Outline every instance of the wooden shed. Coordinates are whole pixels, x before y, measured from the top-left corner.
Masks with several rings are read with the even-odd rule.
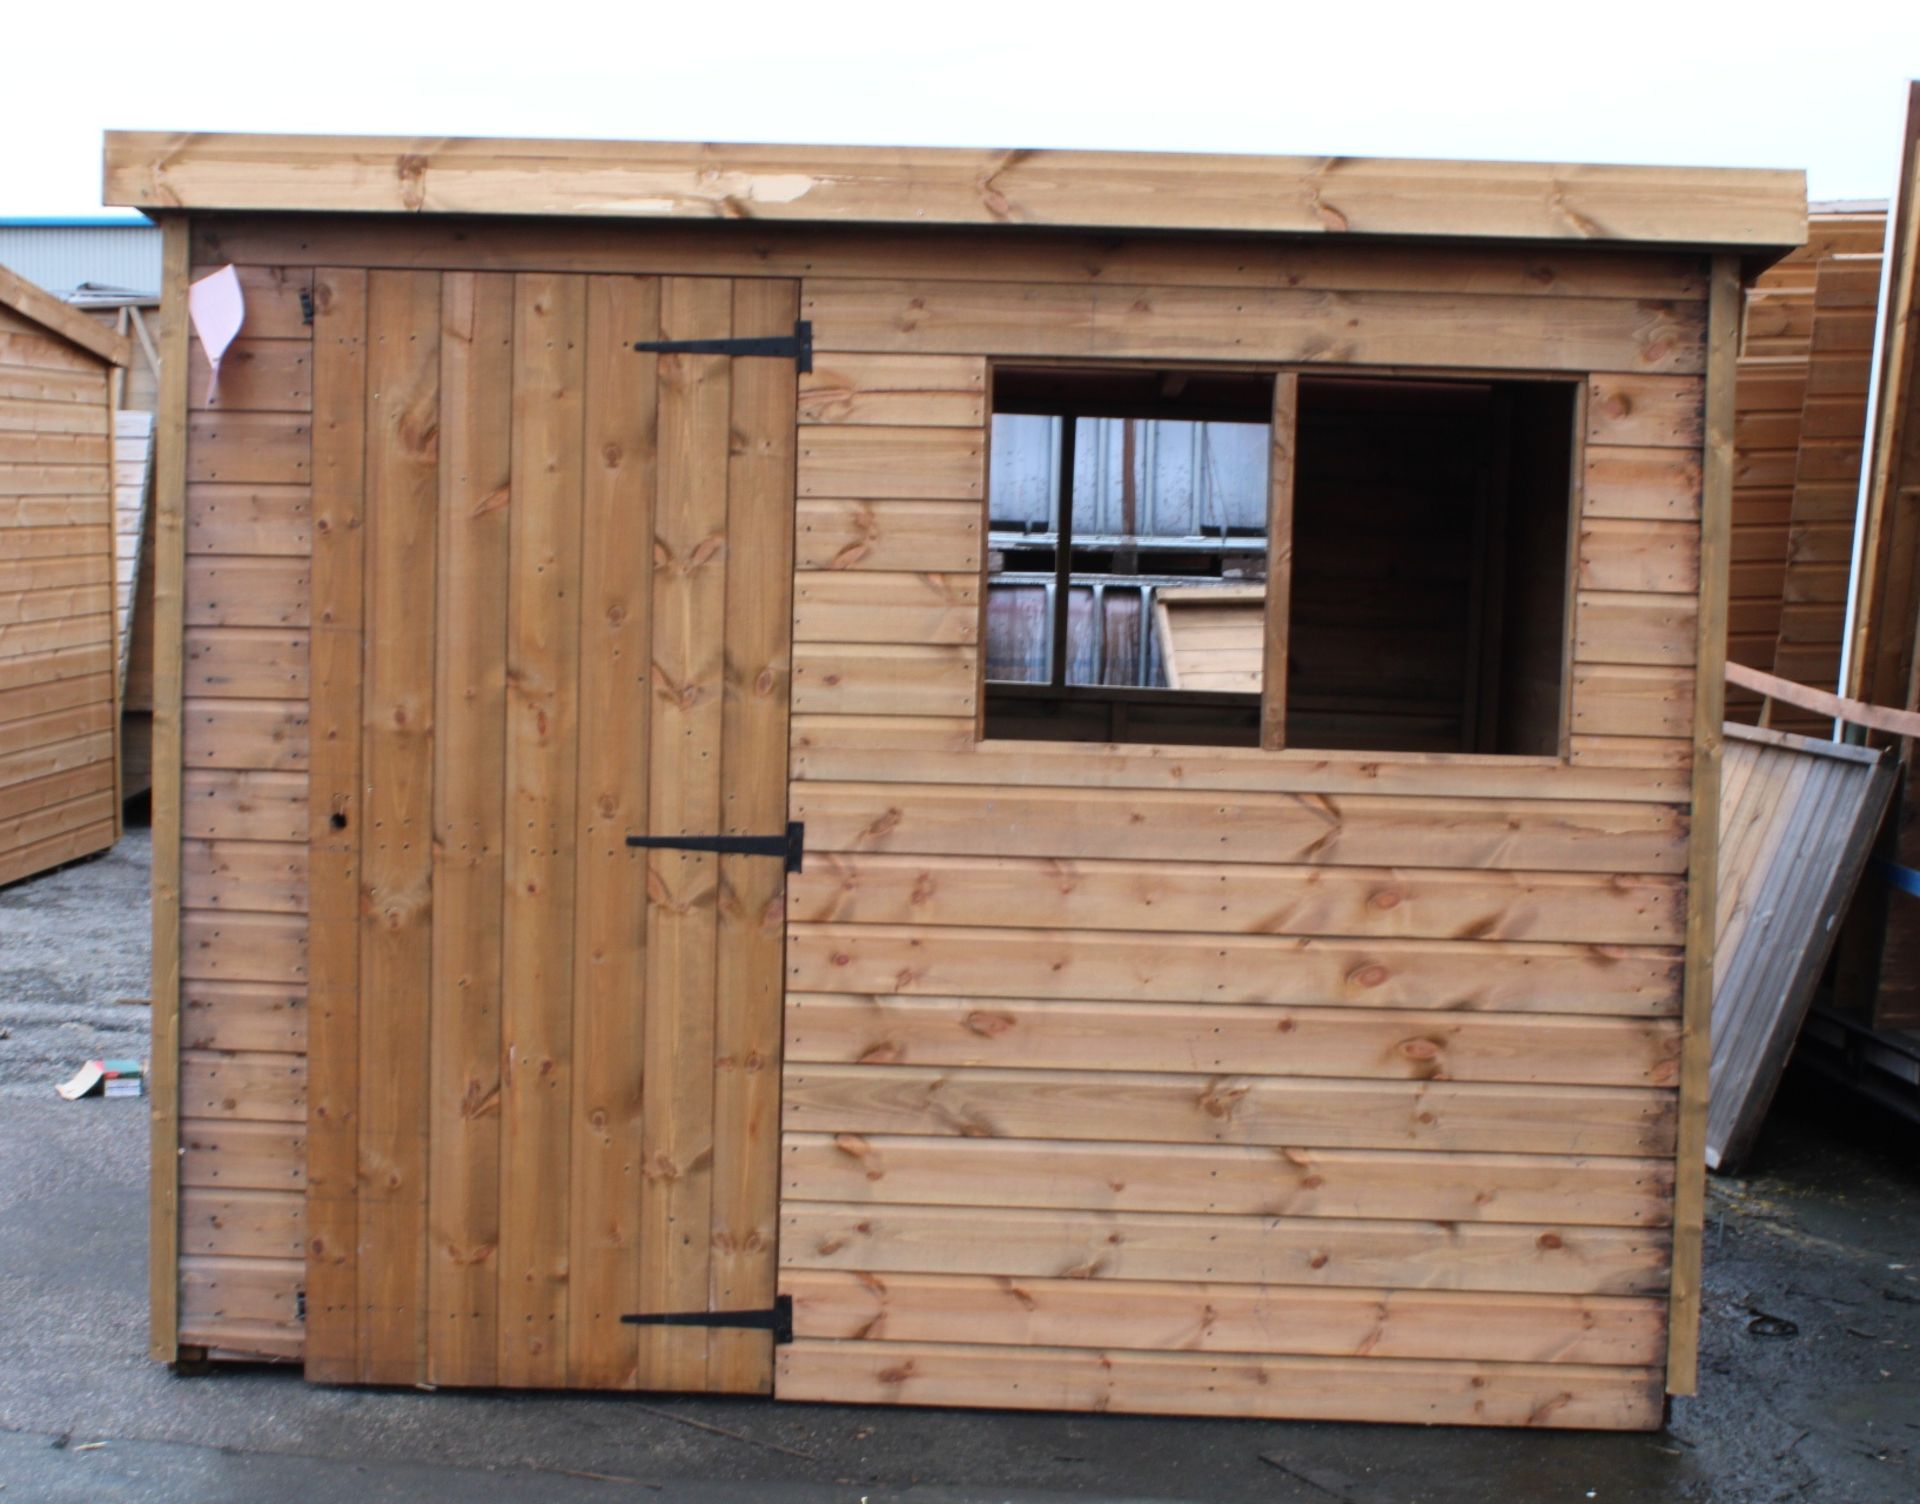
[[[1805,236],[1800,173],[1142,155],[124,134],[107,138],[107,200],[163,219],[168,281],[158,459],[153,1354],[296,1358],[320,1382],[772,1392],[777,1398],[1612,1428],[1651,1427],[1694,1381],[1734,380],[1742,280]],[[179,312],[188,279],[233,265],[247,311],[215,400]]]
[[[1758,277],[1745,298],[1737,371],[1728,636],[1728,660],[1825,691],[1838,690],[1866,425],[1869,380],[1888,215],[1884,204],[1816,204],[1810,209],[1807,242]],[[1769,702],[1737,686],[1729,690],[1728,719],[1794,731],[1825,736],[1832,721],[1792,706]]]
[[[120,831],[112,447],[115,374],[128,364],[128,340],[0,266],[0,885],[112,846]]]

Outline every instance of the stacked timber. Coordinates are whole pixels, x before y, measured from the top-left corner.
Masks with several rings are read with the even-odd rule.
[[[1920,617],[1920,85],[1911,88],[1895,219],[1888,242],[1887,300],[1860,552],[1861,567],[1849,663],[1848,694],[1878,705],[1920,709],[1920,673],[1916,673],[1916,622]],[[1877,1028],[1920,1027],[1920,898],[1896,884],[1877,884],[1867,896],[1854,936],[1865,959],[1845,976],[1836,1000]],[[1904,771],[1903,790],[1881,854],[1910,871],[1920,867],[1920,798],[1916,797],[1913,738],[1882,736],[1896,745]]]
[[[127,341],[0,267],[0,883],[10,882],[108,847],[119,835],[112,472],[113,373],[127,362]]]
[[[1866,415],[1865,411],[1886,213],[1880,206],[1833,206],[1810,215],[1808,243],[1759,276],[1746,297],[1736,391],[1736,449],[1728,639],[1728,659],[1834,692],[1837,687]],[[1759,720],[1763,703],[1748,691],[1729,693],[1728,718],[1750,724]],[[1776,724],[1809,734],[1827,729],[1807,712],[1775,706]]]
[[[1880,751],[1755,728],[1729,726],[1723,772],[1707,1161],[1716,1171],[1736,1169],[1760,1128],[1887,809],[1894,779],[1893,767]]]

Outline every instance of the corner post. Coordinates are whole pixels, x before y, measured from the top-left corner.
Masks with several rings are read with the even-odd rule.
[[[152,955],[149,1251],[150,1357],[172,1363],[183,1357],[179,1344],[179,1054],[184,606],[184,493],[186,472],[188,332],[186,301],[190,262],[190,219],[176,212],[163,217],[161,357],[155,465],[154,715],[152,737]]]
[[[1735,382],[1741,287],[1738,259],[1724,254],[1713,259],[1710,285],[1706,371],[1696,677],[1693,716],[1692,789],[1682,1018],[1683,1032],[1676,1141],[1676,1170],[1666,1386],[1668,1394],[1693,1394],[1697,1385],[1705,1183],[1705,1164],[1723,735]]]

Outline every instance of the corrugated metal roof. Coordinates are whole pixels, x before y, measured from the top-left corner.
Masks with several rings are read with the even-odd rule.
[[[157,298],[161,279],[161,231],[155,224],[133,221],[73,221],[0,219],[0,265],[62,298],[69,298],[84,284],[123,290]]]

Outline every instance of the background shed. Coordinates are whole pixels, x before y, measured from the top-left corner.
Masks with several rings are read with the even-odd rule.
[[[1828,204],[1810,211],[1807,242],[1758,276],[1744,298],[1737,393],[1728,660],[1829,692],[1840,688],[1841,651],[1865,441],[1867,391],[1888,215],[1885,204]],[[1766,707],[1770,726],[1824,736],[1830,723],[1803,710],[1776,704]],[[1728,719],[1752,724],[1764,709],[1754,692],[1734,687],[1728,694]]]
[[[0,266],[0,882],[9,882],[109,846],[119,834],[115,547],[112,482],[115,376],[128,362],[128,341]]]
[[[126,801],[146,791],[150,784],[153,661],[152,480],[153,419],[158,397],[159,359],[154,327],[159,305],[161,230],[147,218],[0,218],[0,263],[129,340],[129,358],[115,378],[116,422],[114,468],[121,697],[121,789]]]

